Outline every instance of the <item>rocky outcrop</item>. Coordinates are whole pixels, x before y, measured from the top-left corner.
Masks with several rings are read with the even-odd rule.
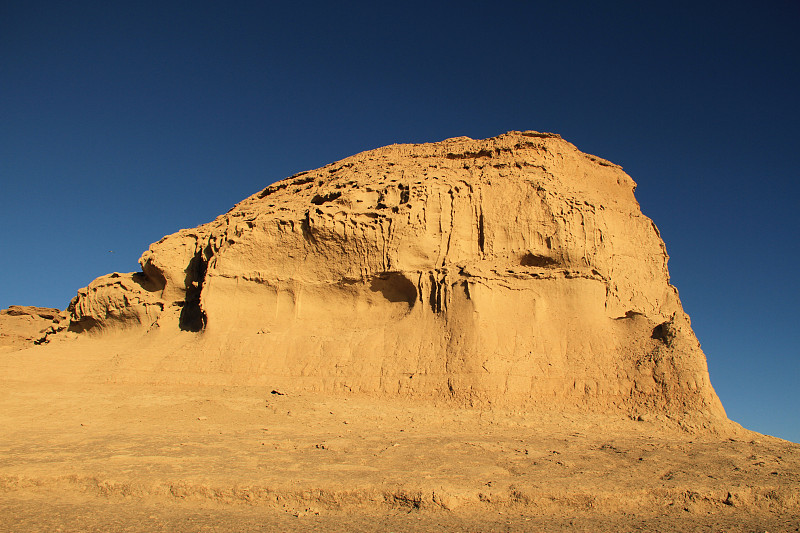
[[[564,407],[724,417],[724,411],[710,384],[704,356],[668,277],[666,249],[653,222],[642,214],[634,196],[635,182],[617,165],[581,152],[557,135],[527,131],[479,141],[462,137],[431,144],[395,145],[369,151],[274,183],[208,224],[164,237],[141,256],[141,273],[105,275],[80,291],[69,307],[72,330],[89,336],[125,332],[149,336],[180,335],[182,355],[162,360],[154,372],[201,381],[221,376],[238,383],[280,383],[284,389],[334,391],[429,398],[473,405]]]
[[[70,322],[65,312],[57,309],[31,306],[21,306],[13,305],[6,309],[0,310],[0,352],[17,350],[31,346],[42,341],[48,333],[66,329]]]

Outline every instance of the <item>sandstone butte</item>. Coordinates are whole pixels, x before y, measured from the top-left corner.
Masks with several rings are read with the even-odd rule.
[[[73,380],[146,385],[263,387],[294,398],[309,394],[323,397],[417,402],[422,405],[523,413],[573,413],[651,421],[690,434],[741,436],[745,431],[729,420],[710,382],[706,360],[669,276],[667,251],[654,223],[642,213],[634,195],[636,184],[617,164],[583,153],[557,135],[526,130],[479,141],[462,136],[431,144],[395,145],[367,151],[314,170],[299,173],[266,187],[207,224],[165,236],[140,257],[141,272],[108,274],[83,287],[60,317],[48,310],[27,313],[56,321],[36,342],[46,345],[13,354],[55,353],[79,345],[114,354],[107,364],[82,365],[79,359],[30,373],[75,374]],[[796,517],[797,494],[789,492],[780,509]],[[3,367],[16,379],[27,372],[21,362]],[[797,449],[793,449],[791,481],[797,480]],[[64,370],[74,364],[83,371]]]
[[[208,224],[165,237],[141,256],[141,273],[105,275],[81,290],[69,308],[72,331],[99,336],[126,331],[154,337],[188,331],[172,360],[160,362],[153,376],[182,381],[269,384],[291,391],[310,390],[453,400],[464,405],[482,404],[564,406],[724,418],[724,411],[710,384],[706,361],[668,276],[666,249],[653,222],[642,214],[634,196],[635,182],[616,165],[582,153],[556,135],[525,132],[479,141],[461,137],[434,144],[398,145],[365,152],[313,171],[300,173],[267,187]]]

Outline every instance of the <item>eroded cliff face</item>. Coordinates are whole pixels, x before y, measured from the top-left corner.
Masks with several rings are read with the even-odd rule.
[[[300,173],[267,187],[208,224],[166,236],[141,256],[141,273],[105,275],[83,289],[71,304],[72,330],[91,336],[123,331],[154,339],[176,334],[181,339],[151,372],[177,380],[278,384],[289,390],[345,391],[442,399],[470,405],[569,407],[725,417],[709,381],[706,361],[668,277],[666,249],[653,222],[642,214],[634,196],[635,182],[618,166],[580,151],[557,135],[514,131],[488,140],[457,138],[430,144],[389,146],[356,155],[316,170]]]

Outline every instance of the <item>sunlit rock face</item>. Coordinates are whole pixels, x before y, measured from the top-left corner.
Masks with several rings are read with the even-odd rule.
[[[142,334],[141,343],[164,342],[171,352],[136,375],[136,379],[281,385],[286,390],[310,390],[424,398],[464,404],[527,408],[572,408],[725,417],[722,407],[710,384],[705,359],[668,276],[666,249],[653,222],[642,214],[634,196],[635,182],[617,165],[581,152],[557,135],[527,131],[481,140],[462,137],[429,144],[394,145],[366,152],[274,183],[208,224],[165,237],[141,256],[141,273],[108,275],[93,282],[71,303],[72,329],[86,335]]]
[[[8,308],[0,310],[0,354],[26,348],[33,344],[42,343],[47,333],[55,333],[58,329],[63,330],[70,324],[66,313],[57,309],[29,306],[12,305]]]

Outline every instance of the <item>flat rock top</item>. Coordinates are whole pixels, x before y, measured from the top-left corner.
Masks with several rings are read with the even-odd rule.
[[[15,316],[27,316],[36,317],[48,320],[52,320],[58,316],[62,312],[59,310],[54,308],[50,308],[31,306],[10,305],[7,309],[0,310],[0,315]]]

